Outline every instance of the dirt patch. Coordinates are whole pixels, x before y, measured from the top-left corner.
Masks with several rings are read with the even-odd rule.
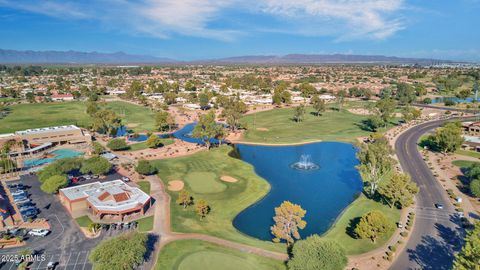
[[[168,182],[168,190],[173,191],[178,191],[182,190],[184,186],[184,182],[180,180],[173,180]]]
[[[347,110],[349,111],[349,112],[354,114],[361,115],[369,115],[372,113],[368,110],[363,108],[352,108]]]
[[[234,183],[239,181],[236,178],[226,175],[223,176],[222,175],[220,179],[225,182]]]
[[[137,123],[130,123],[126,124],[126,127],[131,128],[133,128],[139,126],[139,124]]]
[[[265,132],[270,130],[267,128],[256,128],[257,131],[265,131]]]

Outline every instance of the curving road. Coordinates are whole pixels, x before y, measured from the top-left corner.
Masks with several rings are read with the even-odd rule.
[[[419,269],[444,270],[451,269],[454,253],[459,250],[463,236],[462,230],[459,225],[459,220],[454,214],[454,208],[450,201],[446,192],[433,175],[418,150],[417,142],[422,135],[431,131],[440,126],[447,121],[458,120],[458,118],[453,119],[433,121],[421,124],[406,131],[400,135],[395,144],[395,150],[401,165],[404,171],[409,174],[419,187],[420,191],[416,197],[416,213],[415,223],[411,232],[411,236],[403,252],[399,254],[397,259],[390,269],[394,270],[415,269]],[[434,208],[436,203],[440,203],[445,206],[442,210]],[[471,120],[471,118],[464,118],[461,120]]]

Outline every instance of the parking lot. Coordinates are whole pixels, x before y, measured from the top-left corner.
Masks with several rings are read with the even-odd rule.
[[[90,239],[86,238],[80,230],[75,221],[61,203],[56,196],[46,194],[40,190],[40,184],[35,175],[24,175],[19,181],[9,182],[9,184],[23,183],[24,185],[28,186],[27,190],[31,200],[39,210],[38,217],[47,219],[51,227],[51,231],[46,237],[38,237],[26,235],[26,240],[27,245],[23,247],[0,250],[0,255],[11,254],[17,254],[22,250],[26,248],[36,251],[46,256],[47,260],[51,259],[60,263],[60,269],[89,269],[92,267],[85,260],[89,254],[87,254],[101,239],[124,232],[121,230],[109,230],[102,234],[101,238]],[[117,174],[112,174],[101,180],[97,179],[84,180],[77,184],[82,184],[97,181],[107,181],[120,178],[121,176]],[[46,268],[46,262],[37,262],[33,264],[40,269]],[[1,266],[0,269],[9,269],[12,263],[8,263]],[[34,267],[30,269],[38,269]]]

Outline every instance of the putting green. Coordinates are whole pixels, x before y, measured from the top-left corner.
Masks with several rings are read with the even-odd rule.
[[[184,180],[186,181],[189,186],[194,192],[203,194],[210,193],[217,193],[222,192],[228,187],[216,179],[217,177],[215,173],[211,172],[192,172],[187,174]]]
[[[206,269],[213,270],[222,270],[226,269],[231,270],[255,270],[259,268],[251,264],[247,261],[240,257],[234,255],[212,251],[201,251],[189,255],[183,259],[179,265],[178,270],[202,270]]]

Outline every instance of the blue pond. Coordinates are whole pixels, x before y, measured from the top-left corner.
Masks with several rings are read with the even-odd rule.
[[[266,179],[271,184],[271,190],[264,198],[243,211],[234,219],[233,224],[240,231],[253,237],[264,240],[271,240],[270,228],[273,224],[274,208],[279,206],[283,201],[287,200],[300,205],[307,211],[305,218],[308,226],[299,232],[303,238],[312,234],[322,234],[328,230],[342,211],[353,201],[362,189],[363,185],[360,175],[355,167],[359,163],[355,155],[357,150],[350,144],[334,142],[322,142],[295,146],[273,146],[237,145],[237,150],[240,155],[241,159],[253,165],[257,174]],[[317,170],[300,170],[292,168],[292,164],[299,161],[302,155],[310,155],[312,162],[319,166]]]
[[[50,152],[53,156],[49,158],[45,158],[33,159],[24,160],[24,167],[32,167],[39,166],[50,163],[56,160],[69,157],[76,157],[82,155],[83,155],[83,153],[71,150],[65,149],[58,149],[60,150],[55,150]]]
[[[477,102],[480,101],[480,99],[475,100],[475,98],[474,97],[470,97],[463,99],[462,99],[455,97],[437,97],[432,100],[432,104],[441,103],[445,102],[446,100],[450,100],[456,103],[471,103],[475,101]]]
[[[192,139],[191,134],[196,125],[196,123],[191,123],[186,125],[181,129],[170,134],[163,134],[158,136],[161,138],[166,138],[173,137],[187,142],[200,144],[204,144],[204,143],[201,139],[197,138],[193,138]],[[129,136],[128,139],[130,141],[140,142],[145,141],[149,138],[146,134],[139,134],[137,137]],[[218,144],[219,140],[215,139],[211,139],[211,143],[214,144]]]

